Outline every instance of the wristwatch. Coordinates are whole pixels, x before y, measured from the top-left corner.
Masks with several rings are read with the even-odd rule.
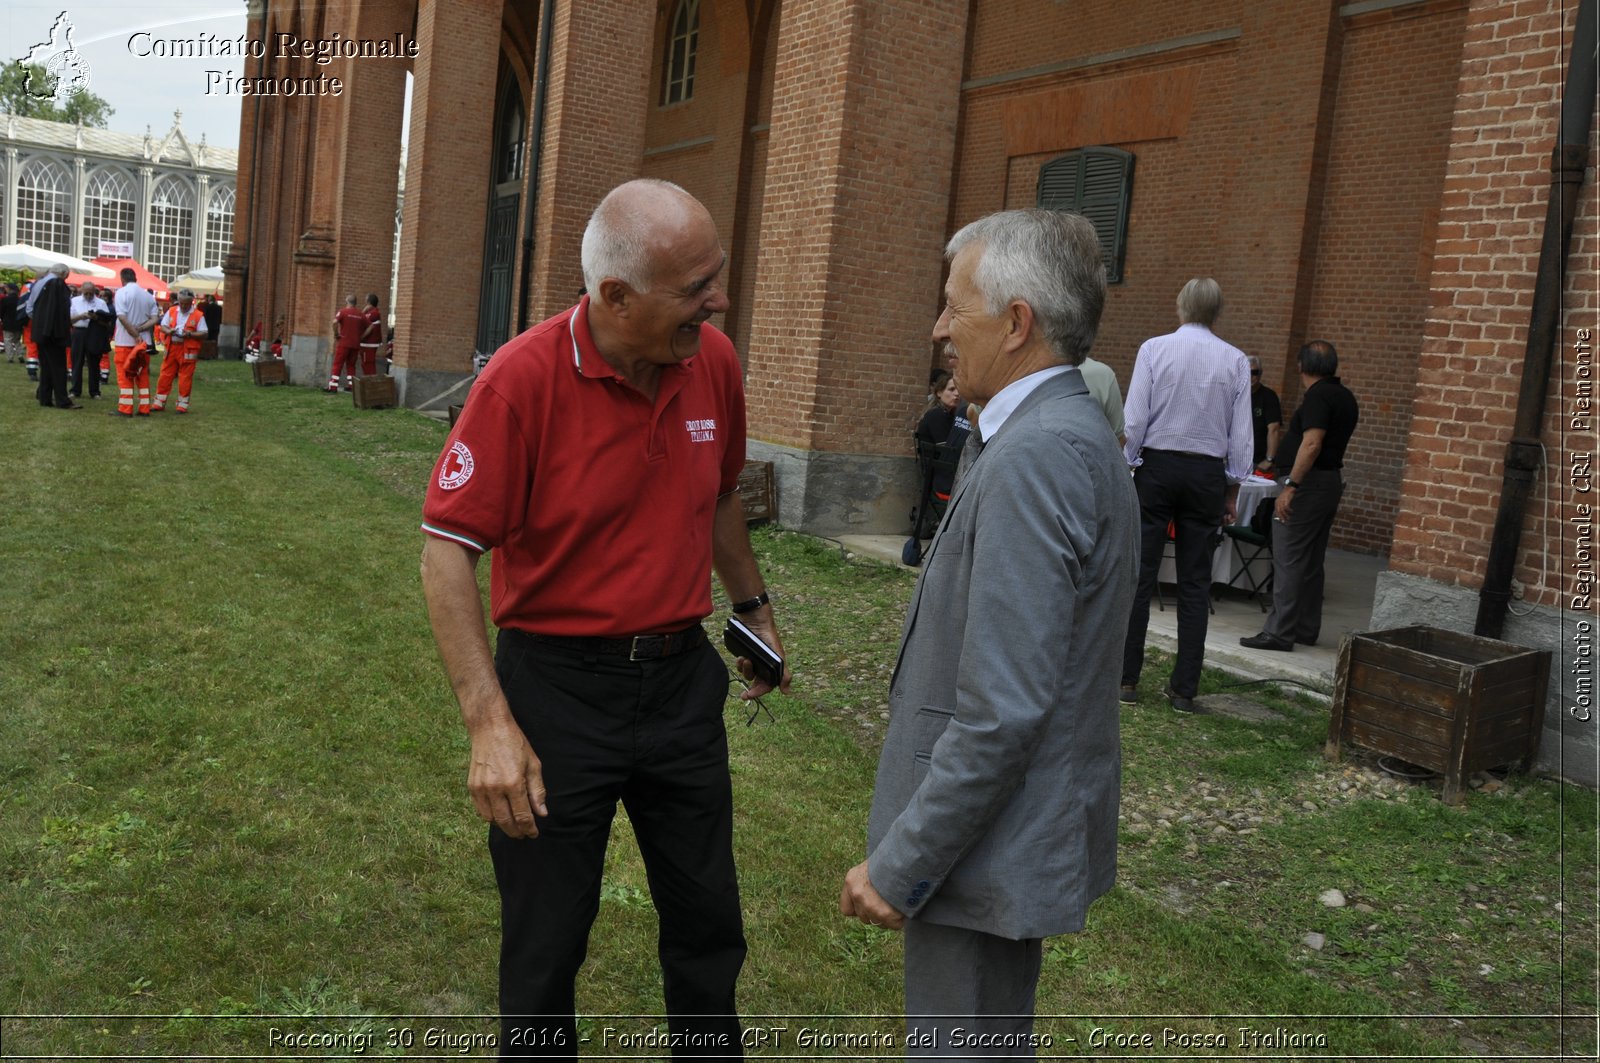
[[[770,602],[769,594],[765,591],[761,591],[757,597],[731,604],[732,613],[740,614],[751,612]]]
[[[1285,479],[1284,487],[1297,488],[1301,485],[1295,481],[1292,477]]]

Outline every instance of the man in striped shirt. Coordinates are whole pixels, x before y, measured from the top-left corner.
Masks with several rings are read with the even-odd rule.
[[[1176,299],[1180,325],[1177,331],[1145,341],[1138,354],[1125,404],[1126,434],[1124,454],[1133,471],[1141,510],[1140,576],[1125,643],[1120,701],[1135,704],[1149,618],[1149,607],[1169,529],[1175,542],[1178,591],[1178,654],[1164,694],[1176,710],[1190,714],[1201,711],[1194,701],[1204,655],[1213,535],[1222,523],[1235,523],[1238,485],[1250,473],[1254,439],[1247,355],[1211,332],[1222,307],[1222,295],[1215,279],[1194,277],[1183,288]]]

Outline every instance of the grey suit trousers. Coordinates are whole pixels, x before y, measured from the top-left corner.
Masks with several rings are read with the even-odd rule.
[[[911,919],[905,925],[905,1005],[907,1017],[907,1055],[962,1059],[976,1059],[1003,1056],[1033,1057],[1035,993],[1042,961],[1042,938],[1014,940],[972,930]]]
[[[1340,470],[1313,470],[1293,496],[1289,521],[1273,523],[1273,607],[1262,629],[1280,639],[1314,645],[1320,634],[1324,587],[1324,559],[1344,486]]]

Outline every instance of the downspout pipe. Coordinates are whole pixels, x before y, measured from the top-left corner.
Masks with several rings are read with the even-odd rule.
[[[249,215],[247,222],[247,242],[240,282],[241,295],[240,322],[240,345],[236,356],[243,359],[244,349],[254,328],[250,320],[250,297],[251,263],[256,247],[256,222],[260,192],[261,144],[261,100],[258,95],[254,100],[254,113],[252,127],[252,149],[250,184],[251,193]],[[261,22],[264,34],[270,7],[270,0],[263,0]],[[263,347],[270,343],[264,332]],[[258,69],[257,74],[265,72]]]
[[[1550,370],[1558,339],[1565,270],[1588,157],[1597,91],[1597,51],[1596,0],[1581,0],[1569,56],[1558,140],[1552,156],[1550,193],[1535,284],[1513,435],[1507,447],[1502,493],[1479,597],[1475,634],[1492,638],[1501,638],[1511,596],[1510,589],[1529,500],[1543,462],[1540,433],[1547,400]]]
[[[542,141],[545,123],[550,46],[556,0],[541,0],[541,15],[535,80],[531,138],[529,190],[526,206],[519,289],[517,333],[525,331],[528,326],[528,307],[536,224],[542,153]]]

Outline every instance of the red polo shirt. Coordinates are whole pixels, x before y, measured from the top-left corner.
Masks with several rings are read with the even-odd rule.
[[[344,306],[335,314],[335,322],[338,332],[337,347],[357,347],[368,321],[356,307]]]
[[[364,347],[377,347],[382,339],[382,333],[381,316],[379,310],[369,304],[362,311],[363,319],[366,323],[361,338],[360,345]],[[377,324],[377,328],[370,327]],[[371,331],[364,331],[369,327]]]
[[[709,615],[713,517],[718,496],[734,489],[745,459],[745,409],[740,366],[729,338],[709,325],[702,326],[700,353],[682,364],[662,367],[655,403],[625,383],[598,353],[587,327],[588,297],[575,308],[557,315],[501,347],[480,376],[435,468],[423,508],[423,531],[480,552],[492,550],[491,609],[494,625],[542,634],[610,637],[681,629]]]

